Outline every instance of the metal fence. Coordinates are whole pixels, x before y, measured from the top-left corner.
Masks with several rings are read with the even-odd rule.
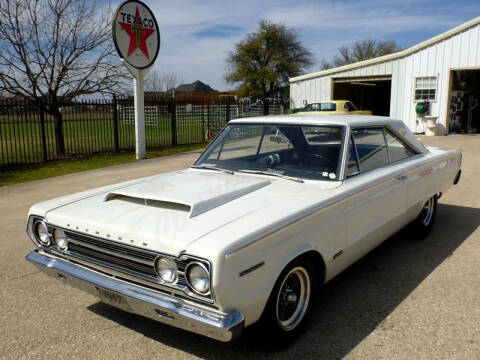
[[[15,100],[0,100],[0,166],[7,166],[83,157],[98,154],[135,150],[135,124],[132,98],[114,98],[110,100],[99,100],[77,101],[61,108],[63,131],[56,130],[58,123],[52,115],[48,114],[40,104]],[[244,99],[240,100],[230,97],[221,97],[217,100],[209,100],[202,98],[170,98],[162,97],[157,99],[146,99],[145,104],[145,133],[147,150],[193,144],[203,143],[213,136],[231,119],[264,115],[283,114],[283,108],[277,99],[269,99],[267,105],[260,101],[252,102]],[[64,153],[58,147],[58,133],[63,133]]]

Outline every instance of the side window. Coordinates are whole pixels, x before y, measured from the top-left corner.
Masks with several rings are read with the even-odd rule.
[[[357,129],[352,131],[359,159],[360,171],[363,172],[369,171],[383,166],[389,164],[387,149],[384,134],[382,128],[367,128],[363,129]]]
[[[358,163],[357,156],[353,140],[353,135],[350,140],[348,152],[347,174],[347,177],[353,176],[358,174],[359,172],[359,168]]]
[[[390,130],[385,130],[385,135],[387,142],[390,161],[392,163],[405,159],[416,154],[412,149],[396,136],[389,131]]]

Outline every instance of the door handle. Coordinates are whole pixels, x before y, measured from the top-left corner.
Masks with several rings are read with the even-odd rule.
[[[403,176],[398,177],[397,180],[404,181],[406,181],[408,179],[407,176],[401,175]]]

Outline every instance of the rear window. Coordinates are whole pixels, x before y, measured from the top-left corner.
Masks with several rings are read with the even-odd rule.
[[[402,160],[411,156],[416,155],[416,153],[406,144],[400,139],[389,131],[386,130],[385,134],[388,146],[388,149],[390,158],[390,162],[393,163]]]
[[[366,129],[361,129],[353,130],[353,137],[357,150],[359,163],[361,172],[364,172],[378,168],[383,166],[389,164],[389,161],[386,143],[382,128],[370,128]]]

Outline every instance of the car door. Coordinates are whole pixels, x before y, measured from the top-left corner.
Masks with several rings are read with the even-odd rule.
[[[386,138],[386,129],[379,127],[352,129],[349,150],[349,159],[347,167],[347,177],[344,183],[349,195],[346,207],[347,234],[344,260],[351,263],[369,251],[401,228],[405,222],[406,202],[406,183],[404,175],[404,168],[401,162],[391,163]]]

